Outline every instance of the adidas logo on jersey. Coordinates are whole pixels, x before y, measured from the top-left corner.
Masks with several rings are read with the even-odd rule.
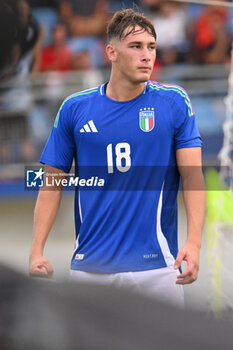
[[[84,127],[80,129],[80,133],[81,133],[90,132],[88,133],[94,132],[94,133],[98,132],[98,131],[93,121],[94,120],[89,120],[91,121],[87,121],[89,122],[83,126]]]

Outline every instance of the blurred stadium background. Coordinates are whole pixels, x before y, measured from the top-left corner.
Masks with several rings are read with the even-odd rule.
[[[16,68],[9,72],[0,82],[0,261],[26,274],[28,269],[28,258],[32,234],[33,211],[36,199],[36,192],[25,191],[24,184],[25,165],[36,165],[51,129],[59,106],[64,98],[73,93],[99,84],[107,80],[110,68],[104,52],[106,23],[113,12],[124,7],[131,7],[135,4],[153,21],[158,35],[158,51],[152,79],[181,85],[187,90],[191,98],[197,118],[197,122],[203,139],[203,157],[204,165],[219,165],[218,155],[223,145],[223,125],[226,113],[226,106],[224,100],[228,93],[228,79],[230,74],[231,50],[233,39],[233,9],[231,1],[225,1],[229,6],[212,5],[184,2],[178,2],[163,0],[84,0],[19,0],[22,5],[21,12],[25,27],[26,38],[22,55]],[[50,258],[55,270],[55,279],[68,279],[69,264],[74,244],[73,193],[65,193],[57,219],[46,246],[45,255]],[[207,264],[206,234],[204,234],[199,280],[193,285],[185,287],[185,296],[187,305],[209,311],[213,308],[212,297],[213,289],[210,270]],[[185,239],[186,229],[185,218],[181,195],[179,193],[179,220],[180,246]]]

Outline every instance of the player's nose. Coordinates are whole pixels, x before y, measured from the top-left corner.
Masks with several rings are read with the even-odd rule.
[[[149,62],[151,59],[149,50],[145,48],[146,49],[143,49],[141,57],[141,60],[144,62]]]

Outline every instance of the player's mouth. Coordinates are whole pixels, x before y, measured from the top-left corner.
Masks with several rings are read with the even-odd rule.
[[[147,73],[151,71],[151,68],[149,67],[139,67],[138,69],[142,72],[143,72]]]

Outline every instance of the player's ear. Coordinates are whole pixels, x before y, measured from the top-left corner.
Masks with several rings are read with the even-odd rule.
[[[111,62],[115,62],[117,58],[116,46],[112,44],[108,44],[106,47],[106,53],[108,58]]]

